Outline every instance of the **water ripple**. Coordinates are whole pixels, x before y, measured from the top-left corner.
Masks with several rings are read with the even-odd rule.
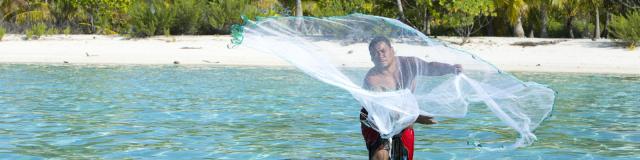
[[[115,66],[35,65],[2,64],[0,70],[0,159],[36,159],[49,158],[72,159],[278,159],[366,159],[366,153],[357,118],[359,106],[349,94],[339,89],[319,82],[291,68],[183,66]],[[505,126],[482,105],[473,106],[467,119],[441,119],[441,124],[430,126],[416,125],[416,156],[420,159],[494,159],[498,158],[525,159],[632,159],[640,156],[640,77],[625,75],[519,73],[517,77],[546,84],[558,91],[557,104],[553,114],[536,132],[539,139],[533,146],[511,151],[489,152],[477,149],[472,145],[498,146],[512,143],[517,134]]]

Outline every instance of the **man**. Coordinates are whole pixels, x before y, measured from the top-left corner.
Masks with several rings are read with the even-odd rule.
[[[395,56],[395,52],[388,39],[384,37],[376,37],[369,43],[369,50],[374,67],[369,70],[365,78],[363,87],[369,90],[383,92],[404,89],[410,89],[414,92],[416,85],[415,81],[416,76],[439,76],[452,73],[456,74],[461,72],[462,68],[460,64],[453,65],[436,62],[426,62],[418,58]],[[404,129],[401,133],[393,136],[393,144],[389,144],[388,140],[380,138],[380,134],[378,132],[366,125],[367,111],[363,108],[360,115],[362,133],[368,150],[370,159],[378,160],[397,159],[405,159],[412,160],[413,156],[414,133],[412,125]],[[433,124],[438,123],[431,117],[420,115],[415,122],[423,124]],[[389,148],[393,148],[394,157],[389,157]]]

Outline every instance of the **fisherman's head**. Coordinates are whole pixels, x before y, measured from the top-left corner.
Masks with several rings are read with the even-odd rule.
[[[369,50],[372,62],[373,62],[376,67],[381,67],[385,68],[389,66],[390,65],[395,63],[395,52],[393,48],[390,43],[389,39],[385,37],[374,37],[376,38],[372,39],[369,45]]]

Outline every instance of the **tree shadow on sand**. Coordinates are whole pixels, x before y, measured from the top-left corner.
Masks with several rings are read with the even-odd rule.
[[[604,48],[619,49],[623,49],[628,50],[628,46],[626,43],[619,41],[612,40],[606,39],[600,39],[602,40],[593,41],[575,42],[576,43],[582,46],[592,48]]]

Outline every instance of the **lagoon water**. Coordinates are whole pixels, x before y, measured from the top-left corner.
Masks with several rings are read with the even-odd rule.
[[[109,66],[1,64],[0,69],[0,159],[228,159],[366,159],[367,153],[360,132],[360,125],[357,118],[360,108],[347,92],[315,80],[292,68],[260,67],[186,66]],[[474,146],[495,146],[512,143],[517,134],[503,125],[482,105],[475,105],[466,119],[440,119],[440,124],[428,126],[416,124],[416,159],[635,159],[640,157],[640,76],[620,75],[548,73],[516,73],[515,77],[548,85],[559,93],[552,116],[536,130],[538,141],[531,146],[507,151],[485,151]]]

